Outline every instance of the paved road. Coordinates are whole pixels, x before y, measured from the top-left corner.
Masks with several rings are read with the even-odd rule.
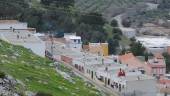
[[[86,81],[87,81],[93,84],[94,85],[100,90],[107,94],[106,96],[119,96],[118,93],[113,90],[109,89],[111,88],[106,88],[106,87],[93,80],[86,76],[82,73],[79,71],[74,67],[69,64],[67,64],[63,62],[60,63],[64,63],[66,67],[70,68],[70,70],[71,68],[73,72],[77,74],[75,75],[77,75]]]

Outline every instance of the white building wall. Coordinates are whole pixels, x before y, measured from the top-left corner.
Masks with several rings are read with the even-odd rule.
[[[157,91],[156,84],[156,80],[152,79],[147,79],[149,80],[143,80],[131,81],[127,81],[126,86],[126,94],[129,94],[127,93],[134,95],[132,94],[136,94],[133,96],[156,96]]]
[[[17,29],[27,29],[27,23],[0,23],[0,29],[10,29],[10,27]]]
[[[123,35],[127,37],[127,38],[131,38],[136,36],[136,30],[135,29],[127,28],[120,28],[122,31]]]
[[[67,45],[70,49],[77,50],[81,50],[82,48],[82,43],[81,39],[67,39],[68,44]],[[77,42],[74,42],[75,41]],[[80,42],[79,43],[79,41],[80,41]]]

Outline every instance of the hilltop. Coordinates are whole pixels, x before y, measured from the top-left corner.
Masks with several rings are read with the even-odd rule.
[[[38,92],[42,92],[50,94],[53,96],[101,96],[99,91],[97,91],[95,87],[91,84],[84,81],[80,78],[75,75],[74,74],[71,70],[66,68],[65,66],[61,64],[60,67],[60,71],[56,71],[55,67],[54,69],[54,64],[49,60],[48,59],[37,56],[31,52],[31,51],[20,46],[15,46],[0,40],[0,71],[11,77],[16,79],[17,83],[14,87],[16,92],[23,95],[19,95],[21,96],[25,96],[24,94],[29,92],[34,93]],[[62,75],[61,73],[62,73],[66,74],[67,78]]]

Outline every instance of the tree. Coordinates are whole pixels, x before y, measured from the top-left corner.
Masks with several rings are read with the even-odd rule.
[[[130,45],[130,51],[136,56],[143,56],[145,52],[145,47],[139,42],[132,42]]]
[[[113,39],[117,40],[121,40],[121,36],[118,34],[114,34]]]
[[[81,16],[80,18],[80,22],[82,22],[86,24],[93,25],[105,26],[103,25],[107,22],[105,20],[102,16],[102,14],[98,13],[88,13],[86,14]]]
[[[29,7],[28,2],[27,2],[24,0],[16,0],[18,1],[14,0],[1,0],[0,3],[0,16],[4,18],[8,19],[12,18],[10,19],[17,19],[19,15],[20,17],[21,13],[25,11],[25,9]]]
[[[109,38],[108,41],[109,53],[110,54],[115,54],[116,52],[116,50],[119,45],[119,44],[118,40],[116,40]]]
[[[124,19],[122,21],[122,25],[125,27],[130,27],[131,26],[131,22],[129,18]]]
[[[167,53],[163,53],[164,59],[165,57],[166,67],[166,72],[169,73],[170,71],[170,55]]]
[[[119,55],[123,55],[128,51],[124,48],[123,48],[120,53]]]
[[[5,73],[0,71],[0,78],[5,78]]]
[[[136,42],[136,41],[135,37],[131,37],[133,38],[130,38],[131,43],[132,42]]]
[[[111,26],[114,27],[118,27],[118,23],[117,20],[113,19],[111,22]]]
[[[70,6],[74,6],[75,1],[73,0],[41,0],[41,2],[42,4],[50,6],[52,4],[56,6],[57,7],[69,8]]]
[[[21,21],[28,22],[28,26],[31,27],[35,28],[39,31],[42,27],[43,23],[43,17],[42,17],[44,12],[36,9],[34,8],[30,8],[28,9],[26,10],[28,11],[22,12],[22,13],[20,17],[19,16],[19,21]]]
[[[51,4],[53,0],[41,0],[41,3],[45,5],[50,5],[50,2]]]
[[[170,0],[162,0],[158,7],[158,8],[163,9],[170,9]]]
[[[145,58],[146,63],[147,62],[149,58],[149,56],[146,52],[146,54],[144,54]]]
[[[118,28],[113,28],[112,33],[115,34],[122,35],[122,31]]]

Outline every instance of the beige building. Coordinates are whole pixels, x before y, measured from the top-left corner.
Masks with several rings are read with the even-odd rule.
[[[108,56],[109,52],[108,54],[108,43],[89,43],[89,45],[85,45],[84,44],[83,49],[93,54],[96,54],[102,56]]]

